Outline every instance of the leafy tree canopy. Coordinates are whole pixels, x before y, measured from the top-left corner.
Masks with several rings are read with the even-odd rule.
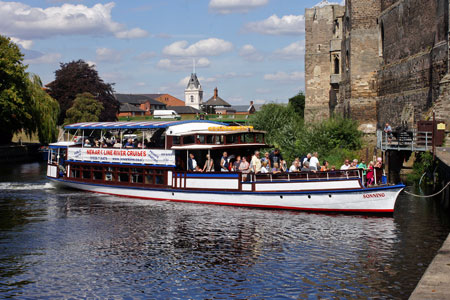
[[[321,160],[326,159],[332,164],[339,165],[346,158],[354,158],[357,150],[361,149],[362,145],[362,132],[359,131],[357,122],[353,120],[335,116],[330,119],[310,124],[304,124],[304,120],[297,112],[292,104],[284,105],[271,103],[263,106],[260,111],[255,114],[250,118],[249,123],[257,129],[266,131],[266,142],[281,149],[284,158],[290,163],[296,157],[300,157],[308,153],[317,151]]]
[[[83,93],[78,95],[73,102],[73,106],[67,110],[66,115],[65,124],[69,124],[81,122],[98,122],[103,109],[103,104],[96,100],[92,94],[88,93]]]
[[[97,100],[103,104],[103,109],[99,117],[99,121],[113,121],[117,120],[116,115],[118,113],[120,105],[113,95],[113,91],[112,84],[106,83],[99,77],[98,73],[93,66],[90,66],[82,60],[65,63],[60,63],[60,69],[55,71],[55,80],[47,85],[49,89],[49,94],[59,102],[61,109],[58,123],[61,124],[66,117],[66,111],[72,106],[74,101],[78,94],[87,93],[94,95]]]
[[[37,131],[41,143],[48,143],[55,140],[57,133],[56,120],[59,109],[58,103],[45,93],[42,87],[41,79],[36,75],[29,76],[26,70],[27,66],[22,64],[23,56],[17,45],[11,42],[9,38],[0,35],[0,144],[5,144],[10,143],[13,134],[23,129],[29,135]]]
[[[296,113],[298,113],[302,119],[304,117],[305,101],[305,96],[303,92],[302,91],[298,91],[300,92],[296,95],[290,98],[289,99],[289,103]]]

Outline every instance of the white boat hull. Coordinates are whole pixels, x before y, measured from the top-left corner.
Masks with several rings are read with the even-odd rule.
[[[55,183],[63,186],[97,193],[136,198],[153,200],[183,202],[224,205],[280,209],[288,209],[312,211],[360,212],[377,213],[392,213],[398,196],[403,189],[405,185],[387,186],[363,189],[345,190],[323,190],[293,191],[267,192],[262,190],[257,192],[253,191],[212,191],[186,190],[173,188],[161,189],[155,189],[136,187],[125,187],[70,181],[63,179],[48,178]]]

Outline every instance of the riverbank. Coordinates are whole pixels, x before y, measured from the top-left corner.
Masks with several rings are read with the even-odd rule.
[[[18,144],[14,143],[12,144],[0,146],[0,163],[23,162],[28,162],[37,161],[41,159],[40,154],[38,150],[41,144],[37,143],[26,143]]]
[[[450,234],[444,243],[422,277],[409,299],[412,300],[435,299],[448,299],[450,295]]]

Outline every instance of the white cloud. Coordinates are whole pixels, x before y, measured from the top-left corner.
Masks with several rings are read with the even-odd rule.
[[[113,71],[111,72],[106,72],[101,74],[101,78],[106,82],[110,82],[115,83],[122,81],[126,81],[132,79],[131,76],[127,76],[124,72]]]
[[[98,61],[111,62],[117,62],[121,60],[121,54],[120,52],[113,49],[107,48],[97,48],[96,51],[96,58]]]
[[[270,89],[266,88],[257,88],[255,91],[256,93],[261,94],[266,94],[270,92]]]
[[[263,34],[272,35],[299,35],[304,34],[305,26],[305,20],[303,15],[287,15],[280,18],[276,15],[273,15],[268,18],[262,21],[256,22],[252,22],[245,25],[246,30]]]
[[[281,49],[279,49],[274,52],[275,56],[280,57],[278,58],[289,60],[295,60],[304,57],[305,49],[305,42],[306,41],[302,40],[293,43]]]
[[[92,61],[86,61],[87,64],[92,67],[96,67],[97,63],[96,65],[96,62]]]
[[[239,52],[239,55],[248,61],[261,61],[265,58],[264,57],[253,45],[247,44],[242,47]]]
[[[148,34],[145,30],[138,28],[127,30],[125,25],[112,21],[111,12],[116,3],[112,2],[103,4],[97,4],[91,7],[80,4],[76,5],[67,3],[60,6],[56,6],[45,8],[34,7],[18,2],[8,2],[0,1],[0,28],[2,28],[2,34],[27,40],[34,39],[41,39],[59,35],[114,35],[119,38],[136,38],[145,36]]]
[[[34,58],[24,59],[24,63],[27,64],[47,64],[59,62],[61,58],[62,57],[60,53],[48,53],[44,54],[41,54],[43,55]]]
[[[192,59],[188,58],[165,58],[160,60],[159,60],[156,66],[160,69],[172,71],[175,71],[188,70],[193,68],[193,63]],[[211,62],[206,58],[202,57],[195,60],[195,67],[198,68],[206,68],[210,66]]]
[[[231,51],[233,47],[232,43],[221,39],[212,38],[201,40],[189,46],[187,41],[178,41],[171,44],[165,47],[162,52],[166,55],[169,56],[194,57],[203,56],[214,56],[222,54]]]
[[[289,73],[284,72],[282,71],[278,71],[278,72],[271,74],[265,74],[264,77],[265,80],[274,81],[288,82],[289,81],[299,81],[304,79],[304,72],[300,72],[296,71]]]
[[[11,36],[11,41],[23,47],[23,48],[28,50],[31,49],[32,45],[33,45],[33,41],[31,40],[23,40],[18,38],[12,37]]]
[[[221,14],[240,13],[245,13],[252,9],[264,6],[268,4],[268,0],[211,0],[209,4],[209,9],[214,12]]]

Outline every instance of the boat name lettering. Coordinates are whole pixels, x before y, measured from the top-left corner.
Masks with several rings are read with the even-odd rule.
[[[365,198],[381,198],[385,197],[385,193],[373,193],[371,194],[365,194],[364,193],[363,198],[367,199]]]
[[[147,154],[145,150],[140,151],[132,150],[127,150],[129,151],[123,150],[114,150],[94,149],[87,149],[85,154],[92,155],[97,155],[116,156],[134,156],[145,157]]]

